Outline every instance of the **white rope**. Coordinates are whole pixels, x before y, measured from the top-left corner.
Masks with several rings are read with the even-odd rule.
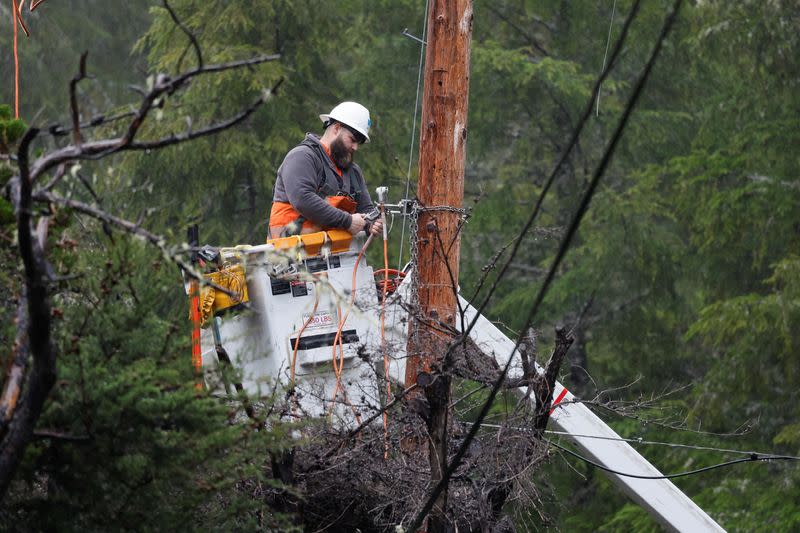
[[[423,30],[421,37],[420,52],[418,66],[418,78],[416,88],[416,93],[413,116],[412,129],[409,148],[409,157],[407,171],[406,188],[404,198],[409,198],[411,173],[413,161],[417,117],[419,109],[419,104],[420,90],[422,79],[422,74],[428,17],[429,0],[426,0],[424,15]],[[406,217],[403,217],[403,221],[399,249],[397,270],[401,270],[403,265],[403,249],[405,237],[406,223]]]
[[[616,0],[613,1],[612,10],[607,39],[601,72],[605,71],[607,57],[612,33],[613,23],[615,12]],[[596,104],[596,116],[599,116],[600,99],[600,95],[602,86],[602,83],[598,88]]]

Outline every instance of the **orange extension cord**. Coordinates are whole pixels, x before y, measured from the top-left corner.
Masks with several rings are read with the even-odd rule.
[[[21,21],[17,0],[12,0],[12,11],[13,33],[13,50],[15,74],[15,118],[19,119],[19,70],[18,47],[18,21]]]
[[[15,93],[15,118],[19,119],[19,69],[18,46],[18,24],[29,38],[30,32],[21,16],[25,1],[12,0],[12,7],[13,39],[14,73]],[[46,0],[31,0],[29,10],[31,13],[41,4]]]
[[[389,366],[389,361],[385,339],[385,312],[387,292],[389,286],[388,249],[388,243],[386,229],[384,225],[383,236],[384,276],[381,304],[381,348],[383,356],[384,366],[384,375],[386,383],[386,398],[387,406],[391,399],[391,388]],[[384,459],[388,459],[389,453],[388,428],[388,411],[384,409],[383,416],[384,440]],[[383,223],[386,224],[384,207],[381,203],[381,214]]]
[[[357,277],[357,272],[360,262],[373,239],[374,235],[370,234],[360,251],[353,269],[352,278],[351,297],[347,311],[342,317],[341,308],[339,308],[338,313],[340,318],[334,340],[333,349],[333,366],[336,377],[336,386],[332,398],[331,411],[340,390],[341,390],[345,402],[353,411],[358,423],[361,424],[361,417],[355,408],[349,401],[347,397],[346,391],[341,385],[341,376],[343,368],[343,345],[342,332],[350,311],[354,305],[356,295]],[[337,345],[339,349],[338,365],[337,363]]]

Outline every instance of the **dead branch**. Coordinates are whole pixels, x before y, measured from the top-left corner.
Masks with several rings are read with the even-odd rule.
[[[51,340],[51,311],[49,297],[47,293],[47,269],[44,252],[33,237],[31,230],[32,184],[29,171],[28,151],[39,130],[31,127],[23,136],[18,153],[19,178],[12,187],[12,202],[17,212],[17,226],[20,255],[24,266],[27,310],[27,343],[33,363],[20,397],[19,404],[0,443],[0,499],[4,496],[25,449],[32,436],[34,426],[40,415],[45,401],[56,379],[56,366],[55,353]]]
[[[536,405],[534,423],[534,429],[542,432],[546,428],[550,415],[553,393],[559,369],[566,354],[574,340],[570,333],[566,332],[565,328],[558,326],[556,330],[555,348],[545,368],[544,373],[537,377],[535,385],[532,387],[536,400]]]
[[[130,221],[113,215],[97,207],[75,200],[58,196],[54,194],[40,190],[33,195],[33,200],[40,202],[59,204],[90,216],[104,223],[121,228],[124,232],[141,238],[146,242],[159,248],[166,259],[174,263],[186,273],[190,278],[198,280],[200,283],[233,297],[237,296],[236,293],[209,280],[189,262],[180,257],[180,253],[184,251],[168,247],[164,237],[153,233]]]
[[[82,130],[109,124],[113,122],[135,116],[135,111],[129,111],[106,117],[103,115],[99,115],[91,118],[89,121],[79,124],[79,128]],[[47,132],[54,137],[58,137],[66,135],[71,131],[59,124],[54,124],[49,126]],[[141,94],[144,95],[143,91]]]
[[[202,69],[204,64],[201,49],[195,35],[193,34],[177,16],[175,12],[169,4],[167,0],[163,0],[164,7],[168,12],[174,23],[177,26],[187,35],[190,40],[191,44],[195,51],[198,63],[197,69]]]
[[[79,72],[70,82],[69,88],[70,96],[70,102],[72,122],[72,143],[77,146],[82,143],[82,138],[80,128],[80,115],[77,100],[76,90],[78,83],[87,77],[86,72],[86,59],[89,51],[84,51],[81,55],[79,63]]]
[[[12,419],[17,406],[28,364],[29,357],[27,337],[28,331],[27,316],[27,300],[25,287],[23,287],[23,294],[17,305],[17,315],[15,323],[16,329],[16,337],[12,351],[11,364],[7,370],[2,393],[0,397],[0,438],[2,438],[9,423]]]
[[[122,137],[86,142],[79,146],[70,145],[39,158],[31,167],[30,174],[32,182],[36,181],[40,175],[60,164],[75,160],[98,159],[125,150],[141,150],[175,144],[221,131],[226,127],[238,124],[269,99],[282,81],[281,79],[272,90],[268,91],[252,106],[246,111],[232,118],[192,134],[185,134],[155,141],[134,142],[136,135],[159,97],[172,94],[196,76],[252,66],[279,59],[279,54],[257,56],[249,59],[205,66],[184,73],[174,78],[161,74],[155,77],[153,88],[144,96],[138,110],[128,125],[126,132]]]

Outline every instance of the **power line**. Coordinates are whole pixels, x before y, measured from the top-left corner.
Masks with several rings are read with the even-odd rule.
[[[526,331],[535,317],[555,275],[588,208],[589,204],[618,144],[630,116],[641,94],[665,39],[671,29],[683,0],[676,0],[671,11],[667,17],[643,71],[636,81],[618,123],[598,165],[595,170],[578,207],[560,244],[559,249],[528,313],[522,331]],[[416,531],[430,511],[441,493],[447,486],[451,477],[459,465],[498,393],[514,359],[514,355],[523,340],[518,337],[506,363],[495,382],[475,421],[469,429],[465,438],[445,470],[440,481],[435,486],[416,515],[410,523],[408,530]],[[624,30],[628,27],[640,3],[637,1],[625,24]],[[532,222],[532,216],[515,245],[515,252]],[[624,31],[613,52],[615,56],[625,37]],[[463,334],[464,339],[477,321],[477,316]],[[572,137],[574,142],[582,127],[582,123]],[[587,107],[590,115],[592,102],[591,98]],[[614,64],[613,57],[608,68]]]
[[[687,449],[744,455],[771,456],[779,456],[772,453],[714,447],[688,444],[646,440],[641,437],[630,438],[570,433],[569,432],[550,430],[545,430],[544,433],[554,435],[571,437],[572,438],[584,438],[622,442],[644,445],[654,445],[675,448]],[[534,431],[533,429],[513,426],[505,426],[497,424],[489,424],[483,423],[482,427],[498,428],[496,429],[506,428],[521,431]],[[780,457],[790,458],[794,460],[800,460],[800,457],[792,456],[780,455]]]
[[[651,480],[670,479],[698,474],[725,467],[748,462],[764,462],[780,460],[789,460],[793,461],[800,460],[800,458],[792,456],[772,455],[760,455],[756,453],[751,453],[748,457],[744,458],[736,459],[692,470],[669,474],[664,474],[656,476],[635,474],[623,472],[610,468],[591,460],[564,446],[548,439],[542,439],[547,443],[571,455],[584,462],[607,472],[621,476],[639,479]]]
[[[591,116],[594,101],[601,85],[613,68],[627,38],[628,31],[639,10],[641,0],[637,0],[631,8],[622,27],[620,35],[613,48],[608,63],[596,81],[589,98],[567,145],[552,170],[538,197],[532,212],[514,241],[509,257],[500,269],[494,281],[479,306],[476,306],[476,314],[462,334],[465,338],[473,328],[499,286],[520,248],[524,237],[530,230],[540,211],[545,198],[564,164],[577,144],[585,126],[588,122]],[[470,301],[474,302],[483,287],[482,282],[476,289]]]

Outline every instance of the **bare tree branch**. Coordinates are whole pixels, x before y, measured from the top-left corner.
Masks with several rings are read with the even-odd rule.
[[[536,400],[536,406],[534,422],[534,429],[541,431],[545,430],[550,414],[553,394],[558,372],[561,366],[562,361],[573,342],[574,338],[562,327],[556,327],[556,335],[555,348],[544,370],[544,374],[536,376],[537,382],[533,389]]]
[[[72,122],[72,143],[79,146],[82,142],[82,138],[80,128],[80,115],[77,100],[76,89],[78,83],[87,77],[86,72],[86,62],[88,51],[84,51],[81,55],[79,63],[79,72],[70,82],[70,102]]]
[[[531,324],[563,258],[566,253],[587,209],[594,192],[608,165],[625,128],[628,120],[645,86],[666,37],[673,25],[683,0],[676,0],[671,11],[667,17],[644,69],[638,78],[612,136],[585,192],[578,208],[570,223],[546,278],[543,283],[531,307],[521,331],[526,331]],[[420,510],[410,524],[409,530],[416,531],[433,507],[440,493],[445,490],[451,477],[463,459],[470,444],[474,439],[482,422],[485,418],[504,381],[513,360],[513,354],[522,342],[522,336],[519,336],[500,376],[493,386],[477,417],[447,468],[444,475],[431,492]],[[621,46],[620,40],[614,50]]]
[[[150,148],[150,143],[161,141],[147,141],[140,143],[134,143],[134,139],[157,99],[162,96],[171,94],[183,86],[190,79],[199,75],[252,66],[279,59],[278,54],[260,56],[244,60],[212,65],[186,72],[175,78],[171,78],[163,74],[156,76],[153,87],[145,96],[129,125],[125,134],[121,138],[106,139],[82,143],[80,146],[70,145],[39,158],[31,167],[30,175],[33,182],[43,173],[56,166],[69,161],[84,159],[95,159],[125,150]],[[164,145],[180,142],[220,131],[218,127],[212,126],[205,131],[189,136],[185,135]],[[259,99],[259,103],[248,113],[225,122],[230,123],[238,118],[234,124],[242,120],[263,103],[275,91],[270,91]],[[281,81],[276,84],[275,89],[280,85]]]
[[[167,0],[163,0],[164,7],[169,13],[174,23],[188,36],[195,51],[198,63],[197,69],[202,69],[204,64],[201,49],[195,36],[183,23],[177,16],[174,10],[172,9]]]
[[[45,191],[37,191],[32,198],[38,202],[53,203],[63,205],[90,216],[103,222],[120,228],[126,232],[141,238],[160,249],[165,258],[174,263],[186,273],[190,278],[198,280],[202,285],[206,285],[231,296],[238,296],[235,292],[210,281],[189,262],[180,257],[180,252],[167,246],[166,239],[143,228],[137,224],[109,213],[100,208],[75,200],[61,197]]]
[[[46,264],[43,251],[33,237],[31,230],[32,184],[29,172],[28,154],[31,143],[38,134],[39,129],[31,128],[23,136],[18,152],[19,177],[12,185],[12,201],[16,209],[19,250],[24,265],[28,321],[27,326],[27,342],[33,363],[20,397],[19,404],[0,443],[0,500],[4,496],[25,449],[32,436],[33,428],[41,413],[44,403],[56,379],[56,367],[55,354],[51,339],[51,311],[49,297],[47,293]]]
[[[0,438],[2,438],[9,423],[12,419],[17,406],[29,360],[28,341],[27,304],[26,290],[23,286],[23,294],[17,305],[17,315],[15,324],[16,330],[15,342],[12,350],[11,363],[6,373],[3,390],[0,396]]]

